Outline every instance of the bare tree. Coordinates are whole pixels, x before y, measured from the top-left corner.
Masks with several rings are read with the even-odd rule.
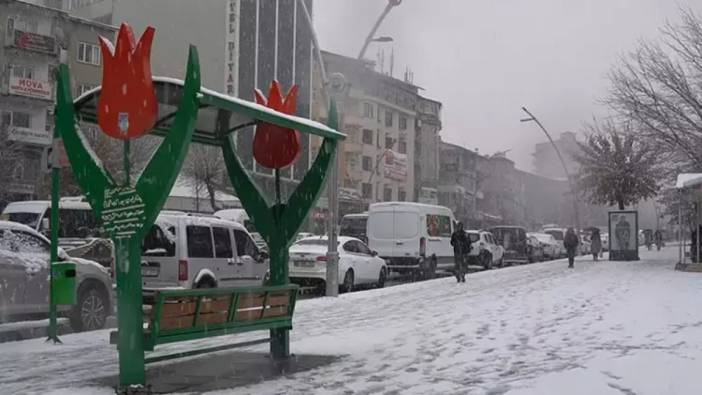
[[[626,120],[633,122],[639,136],[656,144],[659,155],[670,163],[684,160],[689,168],[702,170],[702,19],[691,10],[681,10],[681,22],[677,24],[668,23],[661,29],[662,39],[658,42],[640,42],[639,46],[627,56],[623,57],[620,64],[611,71],[609,76],[612,86],[610,94],[606,101],[618,114]]]
[[[193,187],[197,190],[204,188],[207,192],[212,209],[216,211],[220,209],[216,199],[216,190],[223,190],[225,173],[225,167],[221,151],[218,147],[212,147],[199,144],[192,144],[185,162],[182,169],[182,173],[194,184]]]
[[[577,181],[578,189],[591,204],[617,205],[621,211],[628,205],[656,196],[659,188],[658,183],[660,179],[657,166],[657,149],[643,140],[636,138],[628,124],[617,125],[613,121],[609,120],[599,123],[594,123],[588,126],[589,134],[586,143],[578,143],[582,153],[574,155],[580,166]]]

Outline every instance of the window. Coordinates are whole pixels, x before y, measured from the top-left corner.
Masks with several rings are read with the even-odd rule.
[[[215,256],[218,258],[232,258],[233,256],[231,239],[229,229],[217,227],[212,228],[215,250]]]
[[[407,145],[406,141],[404,141],[400,140],[398,146],[398,151],[401,153],[406,154],[407,152]]]
[[[390,110],[386,110],[385,113],[385,126],[388,127],[392,127],[393,125],[393,112]]]
[[[441,215],[429,214],[426,217],[427,234],[431,237],[450,237],[452,232],[451,227],[451,221],[450,217]]]
[[[29,66],[14,65],[10,66],[12,71],[12,75],[17,78],[32,79],[34,79],[34,71],[33,67]]]
[[[406,201],[406,191],[403,189],[399,189],[398,192],[398,201]]]
[[[213,247],[210,227],[189,225],[186,229],[187,237],[188,256],[191,258],[213,258]]]
[[[142,256],[150,256],[171,257],[175,255],[175,227],[171,226],[166,229],[156,224],[151,227],[150,231],[146,236],[142,244]]]
[[[373,131],[369,129],[363,129],[362,136],[362,141],[364,144],[368,144],[372,145],[373,143]]]
[[[368,156],[363,156],[362,159],[362,166],[363,170],[368,171],[372,171],[372,158]]]
[[[403,116],[399,116],[399,125],[398,125],[400,130],[406,130],[407,128],[407,118]]]
[[[234,235],[237,248],[237,256],[248,256],[256,258],[257,254],[257,249],[254,242],[247,233],[241,230],[234,229]]]
[[[30,114],[22,112],[16,111],[5,111],[7,112],[2,112],[2,116],[0,120],[0,125],[7,125],[16,127],[29,128],[31,127],[31,119]]]
[[[363,183],[362,186],[362,195],[364,199],[371,199],[372,197],[372,185],[369,183]]]
[[[357,249],[359,252],[359,253],[367,255],[372,255],[372,252],[369,247],[365,244],[361,242],[357,241],[355,241],[356,245],[357,245]]]
[[[346,242],[343,246],[344,251],[352,253],[359,253],[358,249],[357,251],[357,246],[355,241],[351,240],[351,241]]]
[[[80,42],[78,48],[77,58],[78,62],[90,64],[99,66],[101,63],[101,58],[99,46],[92,44]]]
[[[392,149],[394,145],[395,142],[393,138],[389,136],[386,136],[385,139],[385,148],[388,149]]]
[[[372,104],[370,103],[364,102],[363,105],[363,114],[364,118],[368,118],[373,119],[374,117],[374,109]]]
[[[392,191],[391,187],[387,186],[384,189],[384,201],[392,201]]]

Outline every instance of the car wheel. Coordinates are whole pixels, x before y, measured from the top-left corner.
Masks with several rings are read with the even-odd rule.
[[[379,274],[379,278],[377,284],[377,288],[383,288],[385,285],[387,278],[387,271],[385,267],[382,267]]]
[[[109,304],[107,296],[93,285],[89,285],[79,290],[78,302],[71,313],[70,320],[70,324],[73,331],[78,332],[92,330],[96,330],[104,328],[108,314]]]
[[[215,281],[208,277],[206,277],[202,279],[196,284],[195,288],[199,289],[203,289],[214,288],[216,287]]]
[[[342,292],[352,292],[354,287],[354,274],[353,272],[350,268],[345,274],[342,286]]]

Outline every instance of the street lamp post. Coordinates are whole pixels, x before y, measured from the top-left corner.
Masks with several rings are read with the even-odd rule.
[[[357,57],[358,59],[362,59],[369,45],[373,41],[381,41],[377,39],[374,40],[373,37],[380,25],[392,8],[399,6],[402,2],[402,0],[388,0],[387,4],[385,8],[374,25],[369,33],[366,38],[364,44],[359,53]],[[379,37],[379,39],[384,39],[387,37]],[[387,40],[386,42],[391,40]]]
[[[576,229],[580,229],[580,225],[579,216],[576,193],[573,184],[572,179],[569,172],[564,160],[557,146],[551,136],[540,121],[525,107],[522,107],[522,109],[530,118],[521,119],[520,122],[530,122],[532,121],[536,123],[547,137],[554,149],[557,155],[562,166],[568,181],[569,186],[573,201],[573,206],[575,223]]]

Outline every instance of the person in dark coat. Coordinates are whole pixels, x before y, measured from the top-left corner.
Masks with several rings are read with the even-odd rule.
[[[564,245],[567,251],[568,260],[569,264],[568,268],[574,268],[574,261],[579,243],[580,243],[579,239],[573,228],[571,226],[566,232],[564,239]]]
[[[600,234],[600,230],[597,228],[593,228],[591,238],[591,252],[595,261],[597,261],[601,253],[602,249],[602,243]]]
[[[470,250],[470,242],[461,222],[457,222],[456,228],[451,237],[451,245],[453,245],[455,266],[455,275],[458,283],[465,282],[465,256]]]

